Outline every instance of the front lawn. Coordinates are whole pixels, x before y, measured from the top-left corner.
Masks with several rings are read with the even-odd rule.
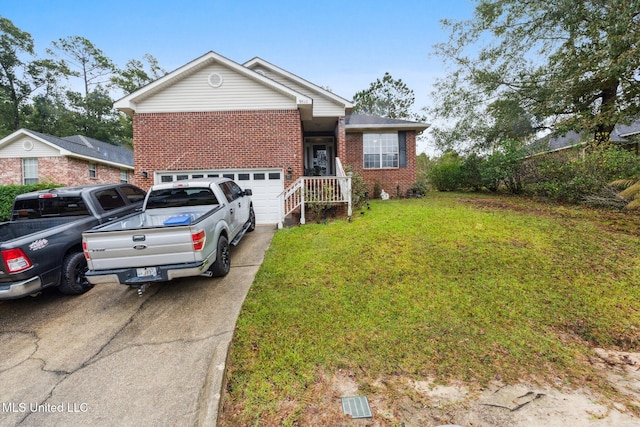
[[[355,212],[352,223],[341,219],[328,224],[312,224],[278,231],[243,305],[232,344],[221,425],[295,425],[314,418],[310,412],[323,411],[322,384],[338,372],[346,372],[358,385],[359,393],[378,393],[380,381],[395,377],[442,382],[461,381],[479,388],[491,382],[552,381],[557,385],[586,386],[615,399],[615,393],[589,362],[593,346],[631,351],[640,351],[640,217],[569,207],[543,205],[522,199],[452,194],[430,194],[424,199],[373,201],[369,210]]]

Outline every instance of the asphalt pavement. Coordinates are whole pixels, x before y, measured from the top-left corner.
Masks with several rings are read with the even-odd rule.
[[[242,304],[271,242],[275,227],[258,226],[254,232],[248,233],[232,252],[232,269],[225,278],[191,278],[151,285],[140,298],[134,290],[118,284],[101,285],[80,296],[67,297],[51,290],[38,297],[0,302],[0,426],[159,426],[215,426],[218,414],[228,350]]]

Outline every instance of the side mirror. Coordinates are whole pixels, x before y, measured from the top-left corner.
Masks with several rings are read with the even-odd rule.
[[[243,191],[243,195],[246,196],[252,196],[252,190],[250,189],[246,189]]]

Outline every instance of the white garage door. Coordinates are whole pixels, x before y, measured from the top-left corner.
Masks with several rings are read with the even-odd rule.
[[[250,188],[253,194],[252,199],[256,216],[256,224],[277,224],[280,220],[279,216],[281,211],[279,195],[284,191],[284,178],[282,169],[242,169],[234,170],[226,169],[224,170],[186,171],[155,172],[155,182],[169,182],[190,179],[194,179],[212,177],[227,177],[234,180],[244,189]]]

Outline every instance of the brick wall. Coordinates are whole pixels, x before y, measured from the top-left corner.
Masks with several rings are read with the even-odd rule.
[[[102,164],[96,164],[96,177],[92,179],[89,175],[89,162],[82,160],[70,158],[66,159],[67,180],[66,185],[91,184],[118,183],[120,182],[120,170],[121,169]],[[45,175],[44,170],[40,172],[41,176]],[[55,177],[55,175],[50,176]]]
[[[21,159],[17,158],[0,158],[0,185],[17,185],[22,184],[22,164]]]
[[[416,133],[409,130],[406,134],[406,145],[407,167],[394,169],[363,169],[363,135],[360,133],[350,133],[346,134],[346,160],[342,164],[352,166],[354,170],[361,174],[367,184],[370,195],[373,195],[373,188],[376,182],[392,197],[396,197],[398,193],[402,196],[406,195],[406,191],[416,182]]]
[[[96,171],[96,178],[89,178],[89,162],[84,160],[61,156],[56,157],[42,157],[38,158],[38,173],[40,182],[50,182],[67,186],[76,185],[88,185],[95,184],[116,183],[120,183],[120,169],[106,165],[101,164],[97,164]],[[0,185],[18,185],[22,184],[22,159],[18,158],[4,158],[0,160],[2,166],[0,169]],[[131,179],[132,174],[130,171],[129,175]]]
[[[282,168],[286,171],[289,166],[293,169],[292,175],[294,180],[303,173],[302,130],[300,115],[298,110],[264,110],[258,111],[195,112],[173,113],[149,113],[135,114],[133,120],[133,128],[135,155],[136,184],[145,189],[153,184],[153,171],[160,171],[238,168]],[[142,171],[148,172],[148,178],[141,178]],[[286,181],[285,186],[289,185],[291,181]]]

